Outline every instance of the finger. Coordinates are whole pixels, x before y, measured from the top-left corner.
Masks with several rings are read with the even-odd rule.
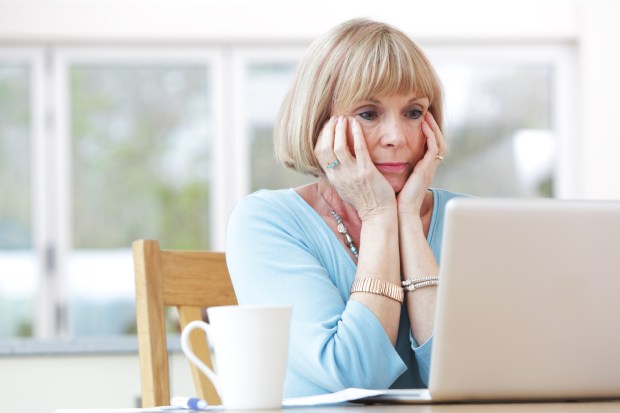
[[[413,179],[414,174],[419,180],[419,184],[423,186],[426,190],[430,186],[436,171],[440,163],[440,159],[438,157],[438,149],[436,136],[430,125],[425,120],[421,126],[423,132],[426,137],[427,150],[422,158],[414,167],[414,172],[410,178]]]
[[[324,171],[327,169],[327,165],[332,164],[336,159],[333,149],[336,120],[336,117],[331,117],[325,124],[316,142],[314,150],[317,160]]]
[[[348,118],[342,115],[338,117],[337,122],[335,128],[335,134],[334,139],[333,150],[336,156],[340,163],[346,166],[350,164],[354,161],[351,155],[351,151],[349,149],[347,139],[347,130],[349,126]]]
[[[366,165],[372,163],[366,145],[365,137],[364,137],[362,129],[359,123],[356,119],[351,119],[351,128],[353,139],[354,149],[354,153],[357,160],[362,165]]]
[[[430,125],[426,122],[423,122],[422,129],[427,138],[427,150],[423,157],[416,167],[414,168],[420,171],[425,170],[429,178],[427,179],[429,184],[439,164],[443,158],[439,153],[436,136]]]
[[[439,155],[444,156],[447,150],[447,144],[444,137],[440,127],[439,126],[430,111],[427,111],[426,120],[429,124],[434,134],[436,139],[439,152]]]
[[[424,134],[427,138],[426,141],[427,147],[427,151],[425,155],[432,156],[433,158],[439,154],[439,148],[437,140],[437,136],[431,127],[428,122],[424,121],[422,124],[422,130]]]

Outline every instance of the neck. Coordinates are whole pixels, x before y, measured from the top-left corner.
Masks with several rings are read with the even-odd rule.
[[[342,200],[338,195],[336,190],[330,185],[324,186],[319,182],[317,189],[319,199],[326,207],[326,218],[329,222],[332,218],[335,222],[336,230],[343,238],[344,243],[356,260],[359,256],[358,244],[361,221],[354,208]],[[345,223],[345,218],[340,214],[348,213],[351,209],[357,221],[353,221],[350,219],[347,220],[349,224]],[[342,212],[336,212],[335,208],[328,198],[338,203]],[[351,230],[346,227],[348,225]],[[324,180],[323,184],[327,183]]]
[[[360,220],[357,212],[354,207],[343,200],[338,194],[336,190],[328,181],[325,177],[321,177],[318,182],[317,189],[318,204],[324,204],[325,215],[331,216],[330,209],[331,208],[347,222],[351,222],[352,225],[356,226]]]

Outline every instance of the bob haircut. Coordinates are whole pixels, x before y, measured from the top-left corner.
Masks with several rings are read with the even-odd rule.
[[[429,110],[441,128],[443,117],[442,110],[443,100],[441,84],[432,66],[420,48],[404,33],[390,25],[365,19],[354,19],[341,24],[313,42],[298,67],[295,78],[281,106],[274,128],[274,147],[276,158],[286,166],[300,172],[317,176],[324,173],[314,154],[314,147],[325,122],[330,118],[334,111],[371,98],[414,93],[418,96],[427,96],[430,103]]]

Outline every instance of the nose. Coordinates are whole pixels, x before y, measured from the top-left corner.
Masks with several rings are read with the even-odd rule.
[[[406,126],[404,120],[397,116],[391,116],[387,118],[382,126],[381,135],[381,145],[388,147],[398,147],[403,145],[406,141]]]

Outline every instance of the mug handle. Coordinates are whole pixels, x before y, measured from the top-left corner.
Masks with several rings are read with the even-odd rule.
[[[192,363],[198,367],[212,382],[218,394],[222,397],[222,393],[220,388],[219,379],[215,373],[194,354],[191,348],[191,344],[189,339],[191,331],[195,329],[202,329],[208,338],[211,327],[208,323],[198,320],[194,320],[187,324],[183,330],[181,336],[181,346],[184,353]]]

